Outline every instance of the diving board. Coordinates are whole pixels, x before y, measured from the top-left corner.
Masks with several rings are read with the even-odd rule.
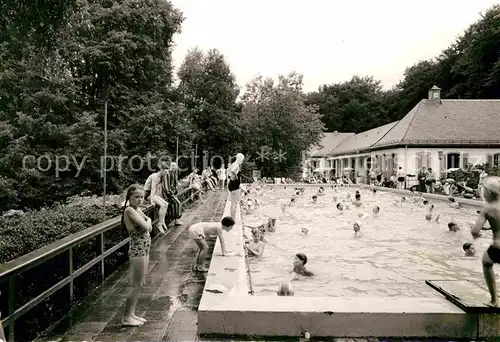
[[[494,308],[485,304],[490,302],[490,295],[488,291],[466,280],[425,280],[426,284],[441,294],[451,302],[467,313],[500,313],[500,308]]]

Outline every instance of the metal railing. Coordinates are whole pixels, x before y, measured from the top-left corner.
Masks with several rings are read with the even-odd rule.
[[[96,265],[100,263],[101,276],[100,280],[101,284],[105,278],[105,259],[129,243],[129,236],[106,250],[104,234],[109,231],[121,227],[121,218],[118,216],[61,239],[20,257],[0,265],[0,281],[7,279],[8,285],[8,314],[1,322],[3,327],[8,329],[7,341],[14,341],[15,321],[29,312],[45,300],[69,284],[69,301],[73,304],[74,296],[74,280]],[[68,256],[68,276],[58,282],[21,306],[16,308],[15,303],[16,287],[14,281],[15,277],[66,252]],[[74,266],[73,250],[77,247],[98,236],[98,255],[87,263],[75,270]],[[190,187],[181,191],[177,196],[183,205],[190,201],[197,194]],[[152,205],[148,205],[144,211],[145,214],[152,218],[153,222],[157,222],[157,212]],[[158,232],[155,226],[152,235],[156,236]]]

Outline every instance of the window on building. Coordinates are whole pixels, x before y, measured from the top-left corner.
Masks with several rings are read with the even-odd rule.
[[[423,167],[427,167],[425,168],[431,167],[431,153],[429,152],[420,152],[416,153],[416,168],[417,172]]]
[[[491,166],[495,167],[499,167],[500,165],[500,153],[498,153],[493,155],[493,165]]]
[[[447,169],[454,168],[460,168],[460,154],[458,153],[448,153],[446,159],[447,162],[446,167]]]

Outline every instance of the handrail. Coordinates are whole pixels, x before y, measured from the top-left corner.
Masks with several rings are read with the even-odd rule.
[[[7,338],[9,342],[14,340],[14,324],[16,320],[28,312],[53,294],[70,284],[70,302],[73,302],[73,281],[78,277],[100,262],[101,264],[101,281],[104,280],[104,259],[125,245],[130,241],[129,237],[125,238],[106,250],[104,250],[104,233],[120,226],[121,217],[115,217],[47,245],[20,257],[0,265],[0,278],[7,278],[9,286],[8,309],[8,315],[4,319],[0,319],[2,326],[9,327]],[[69,275],[27,302],[18,308],[15,308],[14,298],[15,290],[14,277],[21,273],[41,264],[46,261],[69,250]],[[73,270],[73,261],[72,254],[73,248],[99,235],[100,235],[100,254],[76,270]],[[143,210],[147,214],[153,214],[153,221],[156,221],[155,217],[154,205],[149,205]],[[179,192],[177,198],[185,194],[189,194],[193,189],[188,187]],[[188,196],[185,200],[180,203],[183,205],[189,201],[192,196]],[[194,195],[199,192],[195,190]]]
[[[0,265],[0,278],[10,275],[14,273],[18,274],[38,265],[51,258],[65,251],[69,248],[91,239],[100,234],[117,227],[121,223],[120,215],[78,232],[67,236],[63,238],[17,258]],[[143,210],[145,214],[149,214],[154,209],[154,205],[150,204]],[[188,188],[181,191],[177,196],[181,196],[190,189]]]
[[[248,257],[248,251],[245,247],[244,249],[245,261],[247,274],[249,285],[249,294],[253,295],[256,293],[253,291],[253,287],[251,277],[250,267]],[[243,237],[244,239],[245,228],[245,224],[244,224],[242,212],[241,207],[241,201],[239,205],[240,209],[240,216],[242,224],[242,231]]]

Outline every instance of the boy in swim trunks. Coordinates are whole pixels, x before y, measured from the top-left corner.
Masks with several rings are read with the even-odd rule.
[[[200,222],[192,225],[189,229],[190,236],[196,243],[199,248],[196,257],[196,262],[192,269],[201,272],[208,272],[208,269],[204,267],[204,262],[206,254],[208,250],[208,245],[206,241],[206,236],[213,237],[219,237],[223,256],[230,256],[234,254],[226,249],[225,241],[223,235],[223,231],[227,232],[231,230],[235,223],[232,217],[228,216],[223,218],[221,222]]]
[[[498,307],[497,290],[493,266],[496,263],[500,263],[500,177],[490,177],[485,180],[483,191],[484,198],[486,202],[483,209],[480,213],[474,226],[471,231],[471,233],[474,239],[480,237],[480,232],[487,220],[490,224],[493,234],[493,243],[484,254],[482,260],[484,277],[491,296],[491,302],[486,304],[493,307]]]

